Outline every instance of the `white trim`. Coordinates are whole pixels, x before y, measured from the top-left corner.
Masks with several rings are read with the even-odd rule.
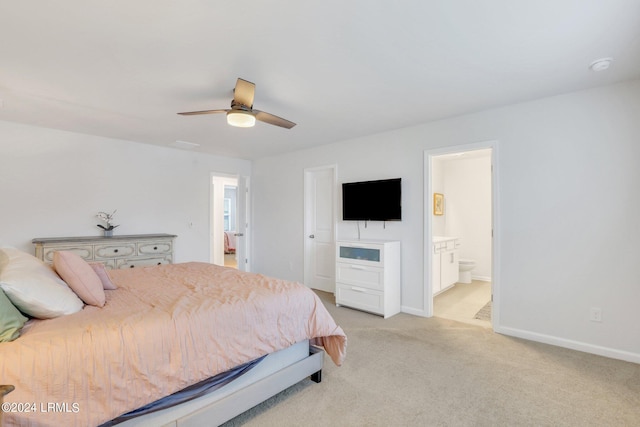
[[[640,364],[640,354],[610,348],[586,343],[534,332],[527,331],[515,328],[507,327],[494,327],[494,331],[501,334],[547,344],[584,352]]]
[[[412,315],[423,317],[425,317],[424,310],[421,310],[414,307],[410,307],[406,306],[402,305],[404,306],[401,306],[401,312]]]
[[[430,268],[433,264],[432,244],[431,243],[433,234],[432,230],[431,211],[433,203],[430,195],[433,194],[431,182],[431,172],[432,168],[431,159],[432,155],[430,150],[425,150],[423,162],[423,255],[424,262],[423,269],[423,304],[422,317],[433,317],[433,295],[432,273]]]
[[[252,259],[251,254],[252,223],[251,202],[251,177],[242,175],[238,177],[238,187],[239,191],[244,190],[243,198],[245,203],[239,203],[239,207],[242,207],[238,220],[243,223],[239,229],[244,235],[242,250],[240,254],[245,259],[238,259],[238,269],[247,272],[251,272],[251,263]]]
[[[424,182],[424,212],[423,216],[424,226],[423,250],[425,262],[423,270],[423,293],[424,301],[421,315],[427,317],[433,317],[433,303],[431,270],[428,266],[432,265],[433,259],[431,248],[432,234],[432,214],[433,202],[430,196],[433,192],[431,183],[432,157],[464,151],[471,151],[491,148],[492,182],[492,225],[493,229],[492,252],[492,292],[493,296],[492,313],[492,324],[495,332],[500,325],[500,242],[499,195],[498,140],[492,140],[479,142],[461,145],[443,147],[424,151],[424,172],[423,176]]]

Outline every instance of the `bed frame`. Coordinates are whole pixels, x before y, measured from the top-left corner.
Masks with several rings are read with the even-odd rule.
[[[320,382],[323,365],[324,351],[320,348],[310,345],[308,339],[283,350],[270,354],[251,370],[234,381],[207,395],[164,410],[148,414],[117,424],[117,427],[194,427],[219,425],[229,420],[308,377],[315,382]]]

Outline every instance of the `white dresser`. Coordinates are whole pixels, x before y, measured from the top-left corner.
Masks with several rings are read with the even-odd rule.
[[[70,251],[76,253],[84,259],[91,262],[100,262],[110,269],[120,269],[173,263],[173,242],[176,236],[168,234],[146,234],[144,235],[127,235],[107,237],[88,236],[84,237],[36,238],[31,241],[35,246],[35,256],[49,264],[53,262],[53,252],[58,251]]]
[[[380,315],[386,318],[399,313],[401,309],[400,241],[337,241],[336,256],[336,304],[346,306]]]

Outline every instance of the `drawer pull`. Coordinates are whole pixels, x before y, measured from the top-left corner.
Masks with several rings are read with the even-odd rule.
[[[118,249],[114,249],[114,253],[118,253],[119,250]]]
[[[155,245],[153,249],[156,250],[159,248],[156,246]]]
[[[358,292],[365,293],[366,291],[366,289],[358,287],[351,287],[351,290]]]
[[[130,268],[134,268],[134,265],[130,265]]]
[[[366,268],[361,266],[355,265],[351,265],[350,268],[357,270],[366,270]]]

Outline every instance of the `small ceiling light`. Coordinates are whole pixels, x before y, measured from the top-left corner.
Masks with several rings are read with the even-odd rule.
[[[249,112],[241,110],[232,110],[227,112],[227,123],[232,126],[241,127],[252,127],[255,125],[256,119],[254,115]]]
[[[595,72],[602,71],[603,71],[609,68],[613,60],[613,58],[609,57],[605,58],[601,58],[592,62],[589,66],[589,70],[590,69]]]

